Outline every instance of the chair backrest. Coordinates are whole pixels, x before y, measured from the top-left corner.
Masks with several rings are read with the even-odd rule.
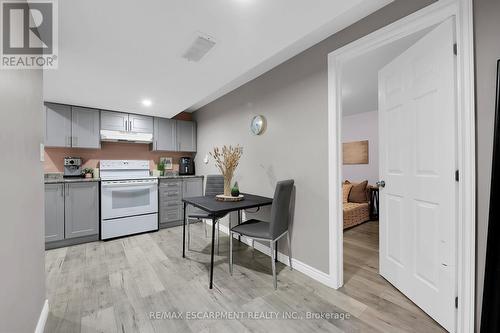
[[[291,197],[294,184],[294,180],[284,180],[277,183],[274,195],[273,202],[271,210],[271,214],[270,233],[272,238],[275,239],[286,231],[288,230],[289,217],[290,205]]]
[[[205,196],[212,196],[214,197],[219,194],[223,194],[224,192],[224,177],[221,175],[207,175],[206,178],[205,192]]]

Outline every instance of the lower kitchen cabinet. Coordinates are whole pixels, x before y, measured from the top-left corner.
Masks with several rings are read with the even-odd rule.
[[[159,188],[159,216],[160,228],[165,228],[181,225],[184,217],[183,205],[182,198],[196,196],[203,196],[203,177],[195,177],[193,178],[186,178],[180,179],[176,178],[172,179],[160,179]],[[188,214],[192,208],[188,205]]]
[[[46,242],[58,241],[64,239],[64,184],[59,183],[57,184],[45,184],[45,241]]]
[[[77,182],[75,183],[69,183],[65,184],[65,237],[66,239],[91,235],[98,234],[99,218],[98,214],[99,208],[99,203],[98,182]]]
[[[52,248],[80,243],[90,241],[97,240],[99,233],[99,182],[72,182],[70,183],[65,183],[45,184],[45,236],[46,248]]]

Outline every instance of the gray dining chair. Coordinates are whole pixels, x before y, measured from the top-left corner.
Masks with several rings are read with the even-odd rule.
[[[270,242],[272,264],[272,269],[274,284],[274,289],[277,289],[276,263],[277,259],[275,253],[277,241],[286,234],[288,239],[289,259],[290,270],[292,267],[292,261],[291,242],[289,230],[289,216],[291,197],[294,184],[294,180],[285,180],[277,183],[272,204],[270,222],[253,219],[249,220],[230,229],[229,269],[232,276],[233,270],[233,233],[241,236],[245,236],[254,240],[261,240]]]
[[[205,196],[212,196],[214,197],[219,194],[223,194],[224,190],[224,177],[221,175],[206,175]],[[212,215],[209,214],[205,211],[198,208],[192,208],[189,213],[186,223],[187,223],[188,239],[188,251],[190,248],[190,220],[202,221],[204,219],[212,219]],[[220,219],[226,215],[226,214],[220,216],[216,216],[217,231],[216,236],[217,249],[217,253],[219,253],[219,226],[218,224]],[[207,233],[206,222],[205,225],[205,237],[207,237]]]

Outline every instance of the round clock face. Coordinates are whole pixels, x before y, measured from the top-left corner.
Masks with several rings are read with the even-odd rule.
[[[263,116],[259,115],[252,118],[250,129],[251,127],[251,131],[254,135],[258,135],[262,133],[265,127],[265,119]]]

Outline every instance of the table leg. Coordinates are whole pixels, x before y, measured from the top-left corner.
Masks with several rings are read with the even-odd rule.
[[[240,225],[241,223],[242,218],[241,211],[242,210],[238,210],[238,223],[236,224]],[[238,241],[241,242],[241,235],[238,235]]]
[[[183,204],[184,208],[183,213],[183,244],[182,249],[183,247],[182,253],[182,257],[185,258],[185,242],[186,224],[186,210],[187,204],[185,201]]]
[[[212,289],[213,287],[213,275],[214,257],[214,248],[215,230],[216,220],[214,217],[212,220],[212,236],[211,253],[211,257],[210,276],[209,289]]]
[[[278,240],[276,240],[275,243],[275,262],[278,262]]]

